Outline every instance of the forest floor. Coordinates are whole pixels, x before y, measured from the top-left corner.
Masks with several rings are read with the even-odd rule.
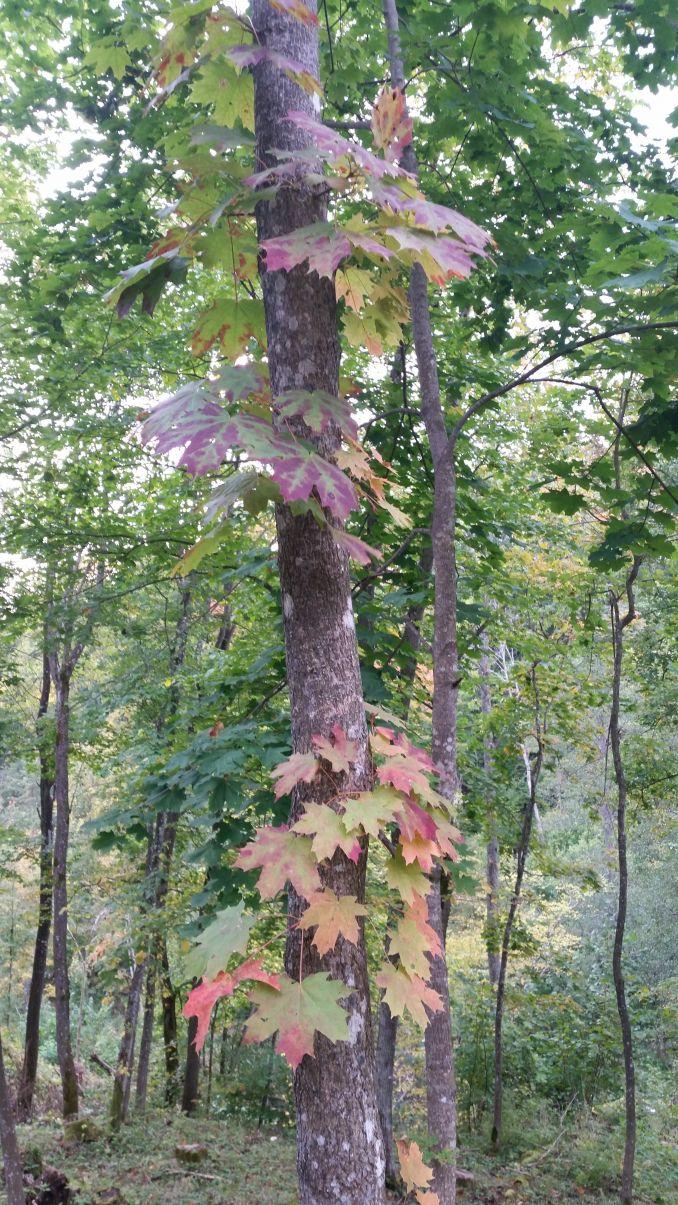
[[[61,1122],[56,1118],[18,1128],[22,1152],[38,1151],[45,1168],[52,1167],[65,1175],[77,1205],[252,1205],[293,1205],[296,1200],[294,1142],[292,1130],[247,1126],[233,1119],[189,1118],[157,1110],[127,1126],[115,1137],[106,1136],[102,1129],[92,1141],[65,1142]],[[595,1173],[595,1159],[610,1167],[610,1135],[600,1121],[592,1118],[582,1127],[581,1119],[570,1129],[556,1132],[556,1142],[521,1158],[492,1161],[480,1140],[464,1146],[459,1162],[474,1175],[473,1181],[460,1186],[459,1201],[471,1205],[537,1205],[541,1203],[584,1201],[609,1204],[618,1201],[618,1188],[609,1175]],[[184,1166],[176,1158],[175,1149],[178,1144],[201,1144],[208,1152],[198,1165]],[[638,1202],[669,1202],[676,1197],[653,1190],[646,1196],[639,1182]]]

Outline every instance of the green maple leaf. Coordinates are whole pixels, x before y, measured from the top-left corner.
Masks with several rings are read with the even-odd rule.
[[[341,817],[330,807],[324,804],[311,803],[306,805],[306,810],[293,827],[293,831],[313,837],[312,848],[318,861],[331,858],[338,847],[356,863],[360,855],[360,846],[355,837],[347,834]]]
[[[366,834],[377,837],[384,825],[393,821],[395,813],[402,807],[402,797],[399,792],[390,787],[379,787],[346,800],[343,822],[347,831],[355,832],[361,825]]]
[[[280,990],[263,986],[252,991],[250,998],[257,1010],[247,1024],[247,1041],[262,1042],[278,1030],[276,1050],[285,1057],[293,1068],[297,1067],[306,1054],[313,1055],[315,1033],[319,1032],[332,1041],[344,1041],[348,1039],[348,1015],[337,1001],[351,993],[345,984],[330,979],[328,973],[320,972],[309,976],[299,982],[284,975],[279,976]]]
[[[388,884],[399,893],[404,902],[410,905],[414,902],[415,896],[425,896],[431,887],[429,881],[416,862],[407,865],[399,852],[395,857],[389,859],[386,864],[385,873]]]
[[[96,42],[85,57],[84,63],[93,67],[98,74],[104,75],[109,69],[118,80],[122,79],[128,66],[131,62],[131,58],[126,46],[119,43],[114,36],[108,36]]]
[[[261,348],[265,345],[265,328],[263,304],[260,300],[227,298],[216,302],[202,315],[192,337],[191,348],[194,355],[203,355],[218,342],[226,357],[234,359],[244,351],[252,338],[256,339]]]
[[[248,73],[239,74],[224,58],[212,59],[203,65],[191,88],[190,95],[191,100],[204,106],[213,106],[213,119],[218,124],[231,127],[239,120],[246,129],[254,131],[254,104],[252,76]]]
[[[244,915],[244,905],[240,903],[219,912],[214,919],[198,937],[195,945],[184,959],[187,977],[212,979],[225,967],[233,953],[245,953],[251,929],[256,918]]]

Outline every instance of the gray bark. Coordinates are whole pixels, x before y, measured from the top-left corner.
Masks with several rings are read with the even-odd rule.
[[[432,731],[432,756],[439,769],[441,793],[451,800],[458,790],[456,755],[457,696],[459,681],[457,635],[457,576],[455,535],[456,513],[456,468],[440,400],[439,380],[433,341],[426,275],[421,265],[415,264],[411,270],[409,294],[413,336],[419,376],[421,413],[426,429],[434,471],[434,500],[431,532],[435,586],[434,609]],[[429,922],[442,942],[443,954],[432,959],[430,982],[441,998],[442,1008],[432,1015],[425,1032],[428,1133],[445,1160],[434,1160],[434,1189],[443,1205],[453,1205],[456,1199],[456,1088],[447,966],[444,954],[442,875],[434,872],[428,902]],[[399,34],[399,19],[395,0],[383,0],[392,83],[403,90],[405,78]],[[412,145],[405,148],[401,161],[407,170],[417,175],[418,166]]]
[[[50,654],[50,667],[56,695],[55,788],[56,818],[53,867],[53,947],[57,1051],[62,1083],[62,1105],[64,1118],[78,1114],[78,1084],[72,1048],[70,1014],[70,986],[68,956],[68,904],[67,871],[70,819],[69,782],[70,716],[69,696],[72,668],[69,657],[60,665],[55,655]]]
[[[139,1048],[139,1055],[137,1069],[135,1107],[136,1112],[143,1114],[146,1108],[151,1052],[152,1048],[155,1013],[155,996],[156,976],[155,959],[151,957],[146,973],[145,998],[142,1031]]]
[[[487,886],[486,905],[487,950],[488,968],[490,983],[494,986],[498,981],[500,965],[500,953],[496,946],[496,930],[498,921],[499,867],[499,849],[496,831],[496,816],[493,798],[487,797],[487,819],[489,834],[486,852],[486,880]],[[487,637],[483,633],[483,651],[480,663],[480,685],[481,711],[485,718],[491,714],[491,695],[489,675],[489,661]],[[491,790],[490,785],[492,777],[493,743],[489,733],[485,733],[483,741],[483,766],[487,792]]]
[[[12,1106],[5,1071],[2,1043],[0,1036],[0,1145],[3,1156],[5,1185],[7,1205],[24,1205],[25,1201],[21,1161],[16,1136]]]
[[[626,580],[627,610],[625,615],[620,615],[619,598],[612,590],[610,596],[613,656],[612,703],[610,718],[610,740],[617,791],[617,848],[619,875],[617,911],[612,965],[617,1007],[621,1027],[625,1078],[625,1139],[620,1200],[623,1205],[632,1203],[636,1137],[635,1073],[631,1024],[626,995],[622,961],[628,898],[628,879],[626,817],[628,788],[622,757],[622,740],[620,726],[620,701],[623,660],[623,632],[635,617],[634,584],[640,568],[640,558],[635,558]]]
[[[285,961],[289,973],[298,976],[303,948],[303,969],[306,974],[321,967],[346,984],[350,1040],[334,1044],[318,1034],[314,1058],[306,1057],[295,1072],[294,1087],[297,1112],[297,1163],[300,1205],[347,1201],[382,1205],[384,1158],[376,1099],[368,979],[363,935],[356,946],[340,939],[335,949],[320,961],[307,936],[289,930]],[[328,531],[309,516],[295,516],[282,504],[276,514],[293,748],[297,751],[309,751],[313,733],[328,733],[337,722],[358,747],[357,763],[340,787],[368,789],[373,781],[365,718],[347,560]],[[271,380],[274,395],[288,388],[322,389],[337,394],[340,353],[333,282],[302,270],[267,272],[261,266]],[[309,139],[285,119],[292,108],[315,114],[314,101],[271,64],[264,61],[254,69],[257,155],[259,169],[275,162],[270,150],[301,148]],[[318,76],[318,29],[274,10],[267,0],[254,0],[251,13],[258,40],[293,58]],[[318,192],[300,182],[282,187],[274,200],[257,205],[257,225],[260,241],[325,218],[325,201]],[[339,895],[365,896],[366,847],[357,866],[340,852],[322,868],[323,881]],[[316,782],[295,796],[292,815],[297,815],[307,799],[326,803],[332,791],[321,775]],[[338,433],[330,432],[320,440],[301,424],[297,429],[330,458],[338,444]],[[303,908],[303,900],[289,892],[289,916],[292,923]]]
[[[24,1057],[17,1090],[17,1116],[20,1121],[27,1121],[31,1118],[37,1073],[40,1036],[40,1019],[50,935],[52,910],[52,883],[54,783],[52,754],[47,745],[42,725],[48,710],[51,690],[51,678],[47,645],[47,630],[43,635],[43,661],[41,690],[36,720],[39,761],[40,874],[38,921],[26,1018]]]

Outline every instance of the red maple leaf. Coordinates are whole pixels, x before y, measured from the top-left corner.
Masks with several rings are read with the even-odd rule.
[[[237,985],[246,980],[256,980],[266,984],[273,989],[281,989],[278,977],[273,973],[266,971],[259,960],[248,960],[231,972],[220,972],[213,981],[204,980],[190,992],[182,1013],[185,1017],[198,1016],[198,1025],[195,1040],[196,1051],[201,1050],[208,1032],[212,1011],[217,1000],[232,995]]]

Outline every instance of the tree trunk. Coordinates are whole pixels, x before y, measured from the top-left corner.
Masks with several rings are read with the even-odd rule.
[[[348,1201],[382,1205],[384,1158],[376,1099],[368,981],[364,937],[355,945],[343,940],[320,963],[308,937],[290,930],[286,953],[287,972],[298,976],[302,949],[304,973],[322,968],[351,986],[347,1006],[350,1040],[334,1044],[318,1034],[314,1058],[305,1057],[294,1075],[297,1115],[297,1160],[300,1205]],[[277,507],[278,552],[294,751],[309,751],[313,733],[327,734],[337,722],[356,744],[359,756],[353,772],[343,776],[342,788],[369,789],[374,779],[369,753],[347,559],[330,534],[309,515],[293,515],[286,505]],[[272,394],[291,388],[338,392],[339,346],[335,295],[332,281],[297,268],[289,272],[262,272]],[[286,119],[290,109],[316,113],[314,102],[270,62],[254,67],[257,155],[259,168],[275,162],[271,149],[293,150],[308,145],[308,138]],[[252,12],[257,39],[318,75],[318,29],[277,11],[265,0],[254,0]],[[258,234],[261,240],[325,218],[325,198],[297,180],[292,187],[283,185],[274,200],[257,205]],[[340,852],[321,871],[324,883],[339,895],[365,896],[366,847],[357,866]],[[326,802],[331,792],[322,777],[294,797],[293,814],[298,814],[304,801]],[[335,431],[319,439],[301,423],[297,428],[329,457],[339,444]],[[289,913],[292,924],[304,906],[301,900],[290,891]]]
[[[483,767],[487,793],[487,818],[489,834],[486,853],[486,938],[489,978],[491,985],[495,986],[498,981],[500,965],[500,953],[497,947],[498,905],[499,883],[499,849],[496,831],[496,816],[491,786],[493,763],[493,742],[487,730],[483,737]],[[480,690],[482,715],[487,719],[491,712],[491,696],[489,674],[489,661],[487,636],[483,633],[483,651],[480,662]]]
[[[160,937],[161,961],[161,996],[166,1083],[165,1088],[165,1101],[167,1105],[174,1105],[178,1097],[178,1076],[179,1066],[176,997],[171,977],[165,937]]]
[[[419,376],[421,413],[426,428],[434,472],[434,498],[431,530],[435,587],[434,608],[432,731],[432,756],[439,769],[439,790],[450,800],[457,794],[456,735],[457,695],[459,682],[457,636],[457,579],[455,535],[456,513],[456,467],[440,400],[438,372],[433,343],[426,274],[418,263],[411,270],[409,294],[413,336]],[[442,1008],[432,1015],[425,1032],[428,1130],[431,1140],[443,1158],[435,1162],[433,1187],[442,1205],[454,1205],[456,1198],[456,1088],[447,967],[444,952],[442,877],[439,870],[432,875],[428,906],[429,922],[441,941],[443,953],[431,960],[430,984],[441,997]],[[399,34],[399,20],[395,0],[383,0],[392,84],[403,90],[405,78]],[[419,168],[411,144],[402,155],[403,167],[416,174]]]
[[[17,1116],[19,1121],[27,1122],[31,1118],[37,1073],[40,1035],[40,1019],[50,935],[52,908],[52,884],[54,779],[52,765],[52,753],[48,746],[41,726],[50,704],[51,677],[47,645],[47,632],[44,637],[42,680],[36,723],[39,758],[40,829],[40,874],[38,919],[26,1018],[24,1056],[17,1089]]]
[[[137,1071],[135,1109],[139,1114],[143,1114],[146,1108],[151,1052],[152,1048],[155,1014],[155,996],[156,974],[155,959],[151,957],[146,974],[146,986],[142,1032],[140,1041]]]
[[[376,1050],[376,1085],[378,1106],[385,1154],[385,1181],[388,1187],[398,1185],[399,1171],[393,1132],[393,1098],[395,1057],[399,1018],[391,1015],[389,1007],[382,1000],[379,1005]],[[404,626],[404,635],[410,652],[404,665],[401,678],[405,703],[405,720],[408,716],[421,638],[420,627],[426,605],[423,601],[409,608]],[[429,580],[432,567],[432,547],[428,542],[422,551],[419,562],[419,571],[422,582]],[[389,957],[388,937],[384,956]]]
[[[128,1109],[137,1020],[144,976],[144,964],[134,964],[126,1007],[122,1037],[119,1050],[112,1095],[110,1118],[112,1129],[118,1129],[126,1120]]]
[[[188,1115],[192,1115],[196,1111],[199,1099],[200,1056],[196,1048],[195,1041],[197,1032],[198,1020],[197,1016],[191,1016],[188,1022],[185,1070],[181,1106],[183,1112]]]
[[[508,958],[512,931],[518,907],[528,852],[535,807],[537,786],[543,758],[543,751],[539,713],[539,699],[536,677],[536,666],[532,666],[531,678],[535,694],[536,736],[538,748],[534,761],[529,770],[529,796],[524,810],[521,831],[517,848],[516,878],[503,934],[495,1010],[494,1058],[493,1113],[491,1140],[493,1151],[498,1151],[501,1139],[503,1095],[503,1057],[502,1030]]]
[[[63,1116],[68,1117],[78,1114],[78,1085],[71,1043],[69,966],[68,959],[68,905],[67,872],[70,814],[69,791],[70,715],[69,699],[70,691],[70,667],[66,664],[59,667],[54,659],[50,658],[50,666],[56,694],[55,789],[56,817],[53,870],[53,948],[57,1052],[61,1075]]]
[[[627,783],[621,754],[620,701],[623,658],[623,632],[635,617],[634,585],[641,561],[636,557],[627,577],[625,586],[629,608],[624,616],[620,616],[619,599],[615,593],[610,593],[613,656],[612,701],[610,720],[610,739],[617,790],[617,846],[619,873],[618,900],[612,966],[618,1013],[621,1026],[625,1077],[625,1140],[620,1201],[624,1205],[632,1203],[636,1136],[635,1075],[631,1023],[626,997],[622,963],[628,894],[628,875],[626,825]]]
[[[0,1038],[0,1144],[3,1156],[7,1205],[25,1205],[25,1196],[23,1186],[22,1166],[16,1136],[12,1106],[5,1071],[1,1036]]]

